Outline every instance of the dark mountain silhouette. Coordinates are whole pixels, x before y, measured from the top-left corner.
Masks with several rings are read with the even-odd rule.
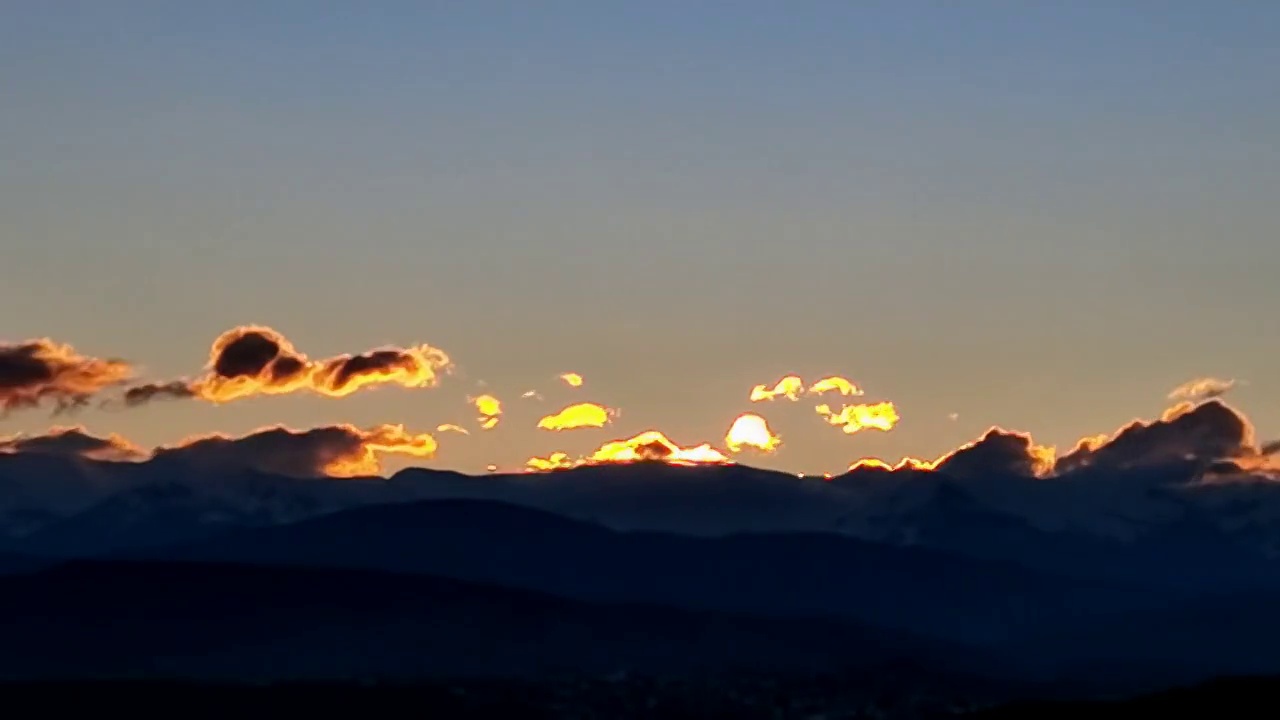
[[[231,528],[276,525],[361,506],[429,499],[500,499],[615,528],[710,536],[739,533],[841,533],[880,543],[927,548],[980,560],[1022,564],[1036,573],[1091,577],[1105,585],[1138,585],[1187,593],[1221,589],[1280,589],[1280,569],[1274,557],[1280,531],[1274,520],[1280,489],[1275,483],[1178,485],[1185,472],[1137,469],[1078,478],[1034,481],[1000,474],[958,477],[942,472],[854,471],[826,480],[741,466],[678,467],[656,462],[584,467],[553,473],[473,476],[411,467],[386,479],[290,478],[246,470],[202,471],[171,462],[104,462],[54,456],[0,455],[0,549],[18,554],[80,557],[196,540]]]
[[[778,718],[832,718],[887,717],[897,720],[941,720],[1009,696],[1011,688],[964,675],[931,673],[915,665],[893,664],[876,669],[861,668],[846,672],[701,674],[682,676],[629,673],[601,677],[573,676],[535,680],[523,678],[457,678],[391,682],[383,681],[240,683],[161,680],[29,681],[0,683],[4,697],[18,707],[37,707],[47,715],[75,714],[87,707],[122,708],[133,718],[170,718],[179,704],[184,718],[277,718],[283,715],[357,715],[361,717],[506,718],[561,720],[596,718],[623,720],[730,718],[734,720],[774,720]]]
[[[143,464],[102,462],[73,457],[25,453],[0,453],[0,527],[0,542],[23,536],[53,521],[80,512],[109,495],[151,480],[150,468]]]
[[[405,494],[427,498],[494,499],[530,506],[624,530],[648,530],[690,535],[838,532],[886,544],[931,548],[952,555],[1020,564],[1035,571],[1094,578],[1106,584],[1142,585],[1186,594],[1229,587],[1242,590],[1280,587],[1280,567],[1271,551],[1280,535],[1268,509],[1280,501],[1280,487],[1273,484],[1184,486],[1185,472],[1139,468],[1068,480],[1035,480],[998,474],[959,478],[944,472],[901,472],[858,470],[825,481],[741,466],[682,468],[650,462],[625,465],[584,467],[544,475],[440,478],[434,471],[414,468],[397,473],[390,482],[414,488]]]
[[[146,482],[127,483],[75,512],[45,518],[29,532],[9,541],[8,547],[24,553],[68,557],[85,557],[126,549],[170,544],[208,536],[229,528],[274,525],[368,504],[413,499],[400,493],[407,489],[380,479],[352,479],[336,482],[329,479],[300,480],[250,470],[227,474],[184,475],[166,470],[167,463],[157,461],[150,463],[97,463],[116,473],[129,471],[114,466],[130,465],[145,469]]]
[[[998,642],[1046,627],[1106,613],[1147,606],[1151,596],[1137,590],[1030,571],[1017,565],[983,562],[926,549],[893,547],[830,533],[693,537],[655,533],[626,533],[520,506],[488,501],[451,500],[392,504],[353,509],[288,525],[232,531],[208,541],[135,553],[134,557],[320,567],[347,567],[430,574],[532,589],[596,602],[640,602],[771,615],[842,617],[964,642]]]
[[[1280,716],[1280,677],[1274,676],[1221,678],[1185,687],[1180,687],[1123,699],[1036,701],[1020,701],[963,715],[976,720],[1075,720],[1083,717],[1110,720],[1127,720],[1140,717],[1212,717],[1267,720]]]
[[[86,557],[125,548],[142,548],[210,537],[222,530],[271,523],[272,517],[245,511],[238,502],[220,501],[203,496],[188,484],[158,483],[142,486],[110,496],[81,513],[51,521],[25,538],[20,546],[24,550],[54,557]]]
[[[1083,693],[1110,677],[1115,687],[1155,687],[1221,673],[1280,671],[1267,622],[1280,593],[1269,486],[1223,484],[1192,488],[1170,486],[1164,474],[1033,481],[997,476],[956,478],[940,473],[854,473],[827,481],[741,467],[683,468],[651,463],[585,468],[550,475],[475,476],[411,469],[388,479],[299,479],[249,471],[180,475],[162,463],[116,463],[24,457],[0,459],[0,478],[12,491],[0,495],[0,522],[6,523],[0,574],[31,573],[67,557],[268,566],[292,573],[307,568],[326,576],[354,570],[429,576],[439,581],[501,585],[513,623],[525,622],[513,598],[523,591],[555,596],[589,607],[631,605],[747,621],[869,628],[983,649],[981,664],[1011,677],[1058,681]],[[224,636],[248,644],[257,614],[222,617],[206,606]],[[343,619],[341,606],[328,607],[316,622],[378,634],[360,610]],[[571,663],[586,641],[566,646],[566,667],[585,668],[590,653]],[[103,647],[85,618],[87,659]],[[134,667],[115,657],[92,667]],[[176,618],[166,632],[189,633]],[[534,637],[532,626],[511,637]]]
[[[1207,675],[1247,675],[1280,673],[1280,624],[1275,621],[1280,602],[1280,593],[1259,592],[1243,594],[1231,593],[1180,603],[1164,602],[1145,609],[1102,620],[1069,632],[1061,629],[1027,638],[1009,653],[1029,657],[1052,655],[1062,679],[1084,689],[1089,683],[1105,688],[1107,683],[1122,687],[1154,689],[1204,680]]]
[[[0,575],[21,574],[47,568],[59,563],[60,561],[56,559],[26,555],[20,555],[4,553],[0,553]]]
[[[1068,530],[1044,531],[1017,514],[996,511],[979,499],[973,490],[952,479],[932,476],[915,481],[916,502],[906,509],[890,505],[885,511],[861,518],[866,532],[891,544],[944,549],[954,554],[1013,563],[1069,575],[1191,593],[1225,589],[1280,588],[1280,567],[1255,546],[1231,536],[1176,494],[1160,488],[1146,489],[1139,494],[1161,504],[1168,516],[1127,541]]]
[[[75,561],[40,573],[0,578],[0,676],[11,679],[167,677],[251,681],[294,679],[410,678],[489,676],[551,677],[559,673],[606,674],[621,671],[674,673],[737,670],[804,671],[852,669],[911,659],[935,664],[965,656],[960,648],[848,623],[774,619],[646,606],[589,604],[533,592],[440,578],[351,570],[252,567],[220,564]]]
[[[391,483],[407,488],[422,499],[481,499],[517,503],[625,530],[643,530],[701,535],[717,535],[744,531],[767,532],[831,530],[830,522],[840,514],[840,505],[831,485],[813,477],[803,482],[793,474],[756,468],[744,465],[687,467],[652,461],[579,467],[542,474],[523,474],[476,477],[453,474],[448,476],[431,469],[409,468],[392,475]]]

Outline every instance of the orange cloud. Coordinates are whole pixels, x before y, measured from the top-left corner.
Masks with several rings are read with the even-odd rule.
[[[780,396],[793,401],[797,400],[804,391],[804,383],[800,377],[793,375],[789,375],[782,378],[771,387],[766,385],[756,385],[751,391],[749,398],[751,402],[768,401]]]
[[[737,453],[749,447],[765,452],[774,452],[781,443],[781,438],[774,433],[763,417],[750,413],[745,413],[736,418],[727,432],[725,439],[726,445],[731,452]]]
[[[132,367],[124,360],[97,358],[81,355],[71,345],[59,343],[47,338],[39,338],[12,344],[0,344],[0,411],[6,413],[11,410],[35,407],[46,401],[54,405],[55,410],[68,410],[88,403],[90,398],[107,388],[123,383],[132,376]]]
[[[591,455],[590,462],[628,462],[646,460],[654,460],[677,464],[712,464],[729,462],[728,456],[706,443],[690,447],[679,446],[658,430],[649,430],[624,440],[612,441],[603,445]]]
[[[365,429],[343,424],[296,431],[282,426],[267,427],[238,438],[217,433],[189,438],[175,445],[159,448],[153,453],[156,460],[177,462],[203,470],[227,470],[250,469],[299,477],[326,475],[338,477],[372,476],[381,473],[381,457],[388,454],[424,458],[434,457],[438,445],[430,434],[408,432],[403,426],[387,424]]]
[[[407,388],[429,388],[438,384],[439,374],[453,367],[445,352],[425,344],[406,348],[382,347],[357,355],[345,355],[314,361],[302,354],[279,332],[264,326],[242,326],[223,333],[213,342],[204,374],[195,380],[145,384],[130,389],[125,395],[125,405],[139,405],[155,399],[194,397],[218,403],[259,395],[278,395],[307,391],[330,397],[344,397],[370,386],[391,384]]]
[[[539,420],[536,427],[542,429],[556,431],[584,428],[602,428],[616,416],[616,410],[594,403],[587,402],[570,405],[556,413],[545,416]]]
[[[477,420],[483,430],[493,429],[499,423],[502,412],[501,402],[494,395],[485,394],[468,398],[468,402],[473,404],[479,416]]]
[[[935,469],[935,463],[911,457],[904,457],[896,463],[892,464],[878,458],[860,458],[849,466],[849,471],[856,471],[862,469],[875,469],[891,471],[914,470],[931,470]]]
[[[851,381],[845,378],[838,376],[830,376],[819,380],[812,384],[806,392],[819,395],[833,391],[838,392],[842,395],[847,396],[851,396],[864,395],[863,390]]]
[[[728,457],[721,451],[706,443],[694,446],[681,446],[673,442],[658,430],[647,430],[629,438],[606,442],[587,457],[573,459],[566,453],[558,451],[544,457],[533,457],[526,461],[526,471],[534,472],[593,465],[647,461],[658,461],[676,465],[732,464]]]
[[[841,427],[845,434],[852,434],[868,428],[886,431],[892,430],[900,419],[893,402],[879,402],[881,403],[858,405],[844,405],[839,412],[834,412],[828,404],[822,404],[815,407],[815,411],[830,425]]]
[[[526,469],[530,471],[548,471],[558,469],[565,469],[574,467],[578,464],[566,453],[558,451],[552,453],[544,458],[535,456],[528,459],[526,463]]]

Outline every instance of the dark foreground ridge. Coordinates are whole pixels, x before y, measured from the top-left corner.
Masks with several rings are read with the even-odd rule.
[[[133,717],[172,717],[174,707],[181,707],[183,717],[277,718],[281,716],[350,713],[365,717],[617,719],[670,718],[808,718],[883,717],[917,720],[963,717],[973,706],[960,696],[973,688],[954,688],[888,672],[879,674],[837,675],[768,675],[746,674],[675,679],[658,676],[618,676],[607,678],[564,678],[538,681],[496,680],[441,681],[425,683],[291,683],[260,685],[133,681],[0,684],[0,697],[11,702],[26,702],[51,714],[90,707],[124,711]]]
[[[1226,678],[1195,686],[1123,699],[1068,702],[1016,702],[993,706],[984,691],[936,680],[924,681],[887,670],[881,673],[790,675],[743,674],[672,679],[659,676],[621,675],[605,678],[567,677],[535,681],[504,679],[438,681],[411,683],[278,683],[257,685],[158,681],[73,681],[0,684],[0,698],[54,714],[80,711],[85,707],[125,711],[134,718],[171,717],[176,705],[187,718],[277,718],[283,713],[357,713],[363,717],[487,718],[500,717],[576,719],[605,717],[623,720],[646,718],[892,718],[896,720],[1050,720],[1085,717],[1102,719],[1176,715],[1191,717],[1274,718],[1280,713],[1280,677]]]
[[[93,466],[83,479],[33,472],[27,457],[0,464],[0,479],[15,484],[0,552],[0,681],[165,680],[274,686],[283,682],[340,682],[413,683],[437,704],[476,699],[468,688],[488,684],[487,695],[532,694],[536,706],[623,694],[626,703],[701,703],[743,718],[745,699],[772,692],[800,704],[937,701],[948,707],[992,706],[1015,699],[1131,697],[1221,677],[1280,674],[1280,558],[1259,553],[1273,544],[1277,526],[1232,515],[1262,507],[1242,502],[1220,504],[1208,515],[1140,473],[1125,475],[1123,488],[1155,502],[1167,518],[1134,534],[1030,523],[983,501],[982,482],[857,476],[811,483],[747,468],[616,467],[499,480],[410,471],[390,480],[306,481],[257,474],[193,478],[113,478],[108,474],[142,469]],[[77,506],[52,502],[65,487],[111,489],[100,502]],[[483,498],[495,484],[507,498]],[[47,508],[31,504],[49,492]]]
[[[625,671],[668,675],[746,671],[783,672],[854,671],[902,662],[923,663],[964,656],[960,650],[942,643],[847,622],[801,618],[774,618],[638,604],[587,603],[535,592],[438,577],[357,570],[241,566],[203,563],[74,561],[50,570],[0,579],[0,678],[34,680],[72,678],[177,678],[234,682],[309,680],[523,677],[540,678],[565,674],[603,676]]]
[[[1048,720],[1085,718],[1111,720],[1126,720],[1139,717],[1164,717],[1269,718],[1280,717],[1280,676],[1224,678],[1193,686],[1173,689],[1132,698],[1109,700],[1044,702],[1027,701],[1014,702],[970,714],[974,720]]]

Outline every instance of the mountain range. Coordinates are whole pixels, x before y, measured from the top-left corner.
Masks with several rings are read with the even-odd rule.
[[[740,667],[857,668],[902,661],[941,671],[977,673],[1014,682],[1069,683],[1072,687],[1157,686],[1231,672],[1280,672],[1280,640],[1269,617],[1280,597],[1269,514],[1271,487],[1192,488],[1162,484],[1157,477],[1121,477],[1096,492],[1098,523],[1081,523],[1086,492],[1060,484],[1026,490],[1026,478],[960,478],[938,473],[864,471],[824,480],[737,466],[681,467],[655,463],[599,466],[546,474],[472,476],[413,468],[387,478],[291,478],[256,472],[193,474],[151,463],[109,463],[48,457],[0,456],[0,482],[15,490],[1,496],[0,601],[10,642],[0,652],[0,672],[11,677],[103,675],[266,678],[693,671]]]
[[[588,604],[539,593],[422,575],[413,576],[355,570],[239,566],[226,564],[104,561],[72,561],[44,571],[0,578],[0,629],[6,640],[0,651],[0,676],[10,680],[173,677],[223,681],[340,680],[355,677],[396,680],[430,677],[553,677],[564,673],[673,672],[725,669],[812,671],[825,668],[851,668],[937,655],[940,644],[874,628],[796,618],[769,619],[636,604]]]

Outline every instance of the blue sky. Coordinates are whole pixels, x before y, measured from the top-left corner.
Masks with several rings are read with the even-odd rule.
[[[206,431],[242,432],[266,424],[470,422],[464,399],[481,379],[514,410],[503,435],[443,439],[439,465],[469,469],[556,449],[582,449],[653,426],[685,442],[718,440],[754,385],[789,373],[847,375],[898,406],[903,419],[895,433],[846,436],[822,425],[807,403],[765,411],[786,442],[774,465],[832,470],[861,455],[935,455],[997,423],[1059,445],[1160,411],[1171,386],[1206,373],[1248,380],[1230,397],[1270,435],[1280,432],[1280,388],[1275,381],[1280,165],[1279,8],[1271,3],[760,2],[114,3],[24,3],[0,11],[0,338],[51,336],[93,354],[127,356],[156,379],[197,372],[215,335],[240,323],[270,324],[313,357],[424,341],[448,350],[461,370],[434,391],[376,391],[338,401],[280,396],[219,406],[167,403],[128,413],[87,412],[76,421],[151,445]],[[624,410],[616,428],[566,439],[540,435],[513,414],[519,392],[536,387],[557,400],[594,399]],[[0,433],[43,430],[50,419],[32,411],[0,420]],[[552,378],[566,369],[583,373],[588,385],[569,395]]]

